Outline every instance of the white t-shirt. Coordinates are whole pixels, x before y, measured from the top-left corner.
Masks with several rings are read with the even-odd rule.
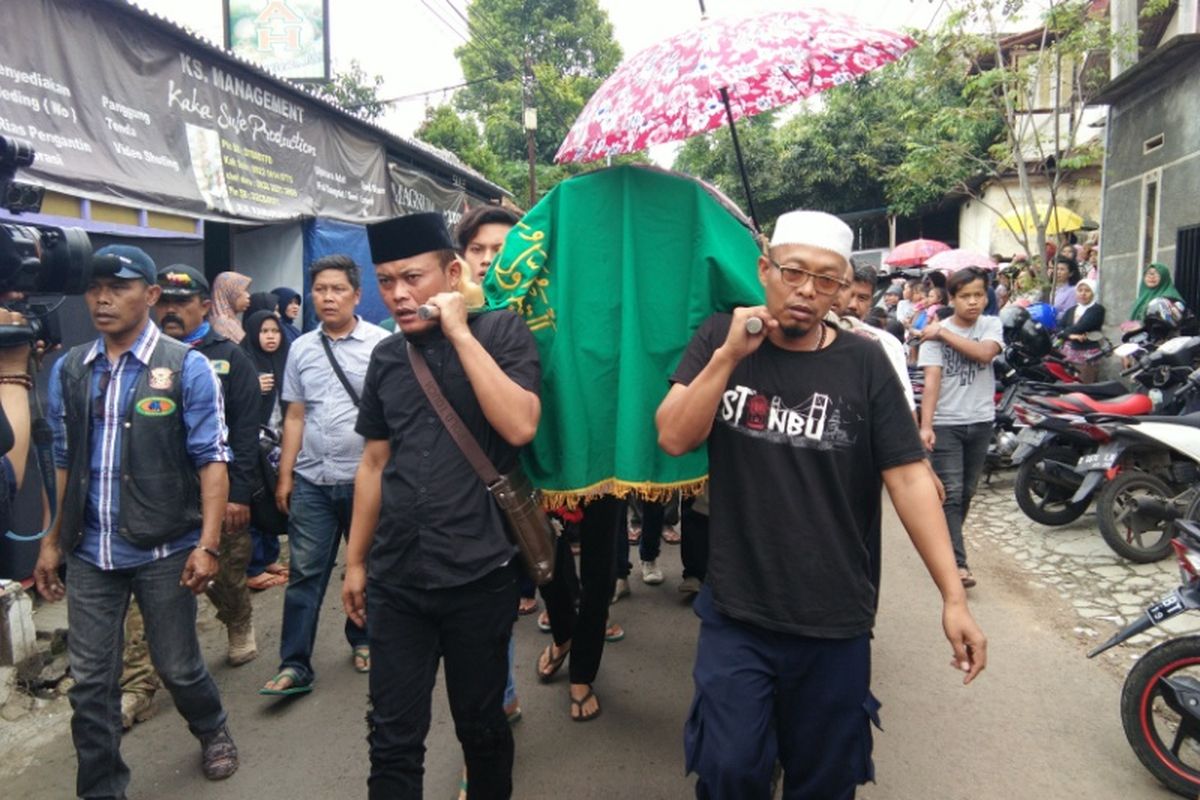
[[[993,421],[995,413],[994,397],[995,383],[991,364],[982,364],[969,358],[943,342],[930,340],[921,344],[918,357],[918,367],[937,366],[942,368],[941,385],[933,420],[933,425],[960,425]],[[981,315],[973,326],[964,329],[955,324],[952,317],[941,321],[941,326],[951,333],[976,341],[995,341],[1003,348],[1003,329],[999,317]]]
[[[914,393],[908,369],[907,354],[904,346],[897,338],[885,330],[874,327],[854,317],[848,317],[840,320],[841,327],[847,327],[855,334],[874,340],[879,343],[896,373],[904,390],[905,396],[910,409],[915,411],[916,407]]]

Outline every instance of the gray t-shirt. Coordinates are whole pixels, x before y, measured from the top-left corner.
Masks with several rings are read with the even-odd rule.
[[[994,403],[995,381],[990,363],[985,365],[970,359],[951,347],[938,341],[928,341],[921,344],[918,359],[918,367],[937,366],[942,368],[941,384],[933,421],[935,425],[960,425],[992,421],[994,417]],[[1003,346],[1003,332],[1000,318],[993,316],[980,316],[971,328],[962,328],[955,324],[952,317],[942,321],[941,325],[949,332],[976,341],[994,341]]]

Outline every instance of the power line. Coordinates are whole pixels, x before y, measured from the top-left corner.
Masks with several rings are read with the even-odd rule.
[[[420,0],[421,4],[443,24],[447,28],[461,38],[469,45],[471,41],[468,35],[463,33],[444,17],[426,0]]]
[[[488,81],[507,77],[499,72],[492,75],[434,89],[394,97],[344,105],[342,107],[348,109],[354,109],[376,104],[391,104],[421,98],[464,87]]]

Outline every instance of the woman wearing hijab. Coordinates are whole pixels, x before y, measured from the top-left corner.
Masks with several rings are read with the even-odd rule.
[[[259,310],[249,315],[245,322],[245,337],[241,344],[255,365],[259,375],[262,400],[258,422],[278,432],[284,408],[279,398],[289,345],[284,341],[281,321],[272,310]]]
[[[273,292],[257,292],[250,295],[249,304],[243,314],[243,328],[247,328],[246,323],[251,315],[259,311],[269,311],[278,316],[280,311],[278,298]]]
[[[279,300],[280,321],[285,340],[289,344],[300,335],[301,331],[297,322],[300,318],[301,308],[301,294],[287,287],[277,287],[271,291]]]
[[[1064,337],[1064,356],[1066,360],[1076,365],[1080,379],[1084,383],[1091,383],[1096,380],[1098,369],[1095,363],[1101,353],[1101,343],[1104,338],[1101,332],[1105,316],[1105,308],[1096,301],[1095,284],[1089,279],[1080,279],[1074,287],[1078,302],[1064,313],[1060,321],[1060,332]]]
[[[235,343],[241,343],[245,334],[238,316],[249,307],[250,299],[248,288],[252,279],[235,271],[219,273],[212,284],[212,307],[208,318],[212,327],[218,334]]]
[[[1163,297],[1182,302],[1183,298],[1173,285],[1169,269],[1163,264],[1155,262],[1149,265],[1144,272],[1142,285],[1131,311],[1130,316],[1131,321],[1141,321],[1144,317],[1147,307],[1151,301],[1159,297]]]
[[[245,337],[241,344],[255,365],[258,372],[262,400],[258,417],[259,425],[271,430],[278,441],[285,405],[279,399],[288,349],[282,330],[283,325],[274,311],[263,309],[247,315],[245,322]],[[252,528],[253,554],[247,569],[247,585],[254,590],[261,590],[286,583],[288,572],[287,568],[278,563],[280,548],[277,536]]]

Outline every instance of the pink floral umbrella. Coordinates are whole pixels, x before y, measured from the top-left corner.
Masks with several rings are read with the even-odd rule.
[[[972,251],[961,249],[954,249],[937,253],[924,262],[927,269],[942,271],[948,275],[960,269],[968,267],[977,267],[985,270],[994,271],[999,267],[989,256]]]
[[[950,246],[937,240],[917,239],[900,244],[884,259],[884,263],[894,267],[911,267],[925,265],[928,260],[937,254],[951,250]]]
[[[844,83],[891,62],[916,45],[913,39],[895,32],[870,28],[848,15],[816,9],[768,13],[747,18],[706,20],[698,27],[658,43],[625,60],[589,100],[555,155],[555,162],[585,162],[612,155],[635,152],[652,145],[685,139],[717,128],[729,121],[748,199],[750,193],[734,123],[743,118],[788,104]]]

